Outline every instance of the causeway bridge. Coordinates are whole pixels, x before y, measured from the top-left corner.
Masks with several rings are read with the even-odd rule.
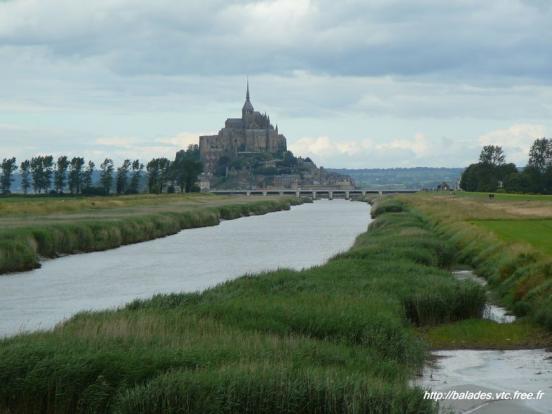
[[[342,198],[349,199],[352,197],[363,197],[367,195],[399,194],[414,193],[418,192],[420,190],[404,190],[386,189],[382,190],[366,189],[346,189],[324,188],[319,188],[315,189],[260,189],[238,190],[210,190],[209,193],[220,195],[244,195],[248,196],[259,195],[263,196],[274,195],[293,195],[297,197],[306,196],[314,199],[321,198],[327,198],[331,200],[334,198]]]

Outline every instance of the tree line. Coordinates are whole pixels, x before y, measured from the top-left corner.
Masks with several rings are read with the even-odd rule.
[[[552,194],[552,139],[542,138],[535,140],[530,149],[527,165],[519,170],[514,163],[506,163],[504,151],[500,146],[490,145],[483,147],[478,163],[472,164],[462,173],[460,187],[467,191],[493,192],[501,189],[506,192]]]
[[[183,192],[199,191],[196,182],[203,168],[199,158],[199,147],[195,145],[190,145],[187,150],[179,150],[172,161],[166,158],[154,158],[145,165],[138,160],[125,159],[120,166],[116,167],[112,159],[106,158],[99,166],[99,171],[93,161],[86,162],[83,157],[74,157],[60,156],[56,159],[51,155],[42,155],[33,157],[29,160],[24,160],[18,165],[15,157],[3,159],[0,168],[0,190],[2,194],[10,194],[14,179],[14,174],[18,172],[20,176],[21,190],[25,195],[32,191],[37,194],[64,194],[66,190],[71,194],[110,195],[113,191],[117,194],[135,194],[141,192],[142,177],[146,176],[147,191],[151,193],[175,192],[177,187]]]

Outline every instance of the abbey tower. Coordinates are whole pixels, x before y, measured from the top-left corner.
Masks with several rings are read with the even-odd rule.
[[[242,118],[227,118],[224,127],[216,135],[200,136],[199,143],[201,160],[204,166],[204,172],[210,174],[214,173],[217,163],[221,157],[225,156],[231,159],[237,158],[239,154],[256,153],[275,153],[287,151],[286,137],[278,132],[278,127],[274,128],[270,121],[270,117],[255,110],[250,100],[249,86],[247,82],[246,99],[242,109]]]

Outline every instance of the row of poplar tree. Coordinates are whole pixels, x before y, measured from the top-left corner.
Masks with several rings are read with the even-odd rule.
[[[10,194],[15,172],[19,173],[22,193],[28,194],[31,190],[38,194],[43,193],[63,194],[66,190],[72,194],[109,195],[113,190],[118,194],[135,194],[141,191],[142,176],[147,178],[147,190],[151,193],[160,193],[164,191],[174,192],[177,185],[182,192],[197,191],[196,181],[202,170],[202,165],[199,159],[199,149],[197,145],[192,145],[186,150],[177,151],[174,161],[164,158],[154,158],[145,165],[138,160],[124,160],[120,166],[116,167],[112,159],[106,158],[99,166],[99,179],[94,182],[96,176],[96,164],[92,161],[86,162],[83,157],[74,157],[60,156],[56,159],[50,155],[33,157],[29,160],[25,160],[18,165],[15,157],[9,158],[4,158],[1,164],[0,187],[1,194]]]

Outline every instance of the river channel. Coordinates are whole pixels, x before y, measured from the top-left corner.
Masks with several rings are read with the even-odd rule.
[[[221,222],[218,226],[190,229],[164,238],[122,247],[107,251],[73,255],[43,262],[41,269],[15,274],[0,276],[0,337],[27,331],[52,328],[56,324],[80,311],[104,309],[121,306],[137,298],[146,298],[158,293],[199,291],[244,274],[283,268],[299,269],[321,264],[334,255],[349,248],[357,235],[365,231],[370,220],[369,204],[339,200],[321,200],[314,203],[295,206],[291,210]]]

